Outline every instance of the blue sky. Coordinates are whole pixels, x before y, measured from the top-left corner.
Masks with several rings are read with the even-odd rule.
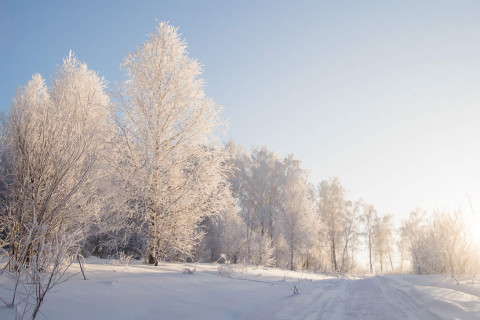
[[[338,176],[349,191],[349,198],[362,198],[372,203],[383,213],[393,213],[402,218],[417,205],[428,210],[447,208],[464,203],[469,193],[476,208],[480,205],[480,17],[480,1],[380,1],[376,2],[342,1],[27,1],[0,1],[0,110],[6,111],[17,88],[27,82],[33,73],[38,72],[48,79],[70,49],[82,60],[112,83],[123,79],[119,66],[127,51],[132,51],[146,39],[146,35],[154,30],[156,18],[178,26],[188,43],[190,55],[204,64],[208,95],[222,106],[230,127],[226,136],[245,146],[267,145],[281,155],[294,153],[309,171],[313,184],[332,176]]]

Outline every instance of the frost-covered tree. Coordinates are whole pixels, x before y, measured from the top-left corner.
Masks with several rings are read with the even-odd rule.
[[[200,78],[201,68],[198,62],[188,57],[185,41],[181,40],[176,28],[162,22],[145,43],[127,57],[123,66],[128,78],[121,86],[119,91],[118,116],[119,130],[122,135],[122,151],[116,166],[123,179],[126,198],[124,210],[132,214],[126,219],[147,232],[146,243],[147,256],[151,263],[158,264],[158,260],[183,258],[192,254],[203,233],[198,227],[205,217],[213,216],[228,208],[232,201],[225,175],[225,154],[222,147],[217,142],[216,135],[223,124],[219,116],[220,108],[204,94],[204,81]]]
[[[345,199],[345,191],[338,178],[333,178],[328,181],[326,179],[320,183],[317,189],[318,194],[317,205],[318,214],[326,229],[326,234],[329,245],[332,270],[339,271],[337,258],[338,252],[341,248],[341,244],[340,244],[342,233],[345,227],[345,208],[346,204]]]
[[[361,220],[363,224],[363,234],[366,239],[369,258],[369,265],[370,273],[374,273],[373,262],[374,246],[374,242],[375,222],[377,218],[377,213],[375,207],[362,201],[362,207],[363,207],[362,211]]]
[[[361,203],[358,201],[354,203],[347,201],[345,208],[344,222],[344,226],[342,234],[343,248],[341,258],[341,263],[340,272],[348,272],[353,268],[355,263],[354,256],[355,249],[357,248],[357,244],[359,229],[359,216],[361,209]]]
[[[233,143],[230,143],[230,151],[234,160],[234,173],[230,178],[240,214],[244,223],[246,239],[246,261],[260,264],[267,264],[272,263],[272,257],[276,256],[274,260],[278,261],[279,252],[277,244],[272,246],[273,242],[278,244],[279,228],[277,222],[280,214],[281,196],[281,187],[283,183],[284,175],[282,159],[266,148],[254,148],[249,155]]]
[[[223,211],[216,219],[207,218],[202,225],[206,234],[201,243],[196,255],[196,260],[206,262],[216,262],[214,261],[236,263],[245,261],[246,256],[245,245],[245,229],[243,221],[237,211],[236,207],[232,206],[229,210]]]
[[[2,130],[4,136],[2,152],[2,175],[0,229],[4,230],[9,269],[21,280],[32,286],[36,302],[32,308],[32,318],[36,316],[47,292],[63,278],[65,270],[76,255],[91,223],[102,210],[102,193],[97,183],[102,165],[101,159],[110,133],[109,129],[110,101],[104,93],[105,81],[70,54],[53,77],[49,89],[40,75],[34,75],[31,81],[19,91],[13,101],[10,112]],[[15,304],[15,294],[11,304]]]
[[[410,250],[412,244],[421,233],[426,221],[425,222],[426,213],[418,209],[414,209],[416,210],[411,211],[408,219],[402,220],[401,225],[399,231],[399,238],[397,246],[399,251],[400,257],[400,270],[403,270],[403,265],[406,260],[411,261],[410,255],[411,251]]]
[[[469,241],[467,231],[462,212],[458,210],[452,213],[447,212],[435,213],[429,220],[425,220],[420,228],[416,227],[417,231],[415,236],[409,246],[413,269],[417,274],[442,273],[448,273],[456,280],[456,274],[464,274],[467,272],[473,272],[477,266],[476,255],[477,248]],[[415,217],[411,215],[409,220],[411,228],[414,227]]]
[[[385,259],[388,258],[392,272],[393,270],[392,250],[393,239],[392,230],[393,228],[392,223],[393,215],[385,215],[383,216],[378,216],[374,218],[373,243],[374,251],[380,265],[380,272],[383,273],[383,267]]]
[[[446,213],[437,214],[434,220],[434,225],[439,231],[445,235],[441,243],[446,254],[450,275],[455,279],[455,274],[457,273],[464,274],[467,270],[467,266],[469,258],[469,244],[467,233],[467,229],[463,215],[459,209],[450,214]]]
[[[285,182],[282,188],[283,194],[281,223],[282,221],[283,231],[286,242],[288,245],[289,267],[291,271],[295,269],[295,255],[300,255],[303,251],[303,256],[306,256],[306,252],[313,243],[312,237],[316,233],[315,226],[313,200],[309,191],[308,177],[307,172],[300,167],[300,161],[295,159],[292,154],[284,159],[285,171]],[[297,263],[301,266],[303,264],[303,260],[301,264]]]
[[[232,153],[235,169],[230,178],[240,217],[242,218],[245,230],[246,262],[266,265],[271,264],[284,268],[306,268],[317,265],[313,260],[312,247],[313,239],[317,233],[318,224],[313,215],[313,194],[309,185],[307,172],[301,168],[301,162],[295,159],[293,155],[288,156],[283,159],[265,147],[255,148],[249,154],[231,142],[228,147]]]
[[[412,266],[415,273],[420,274],[443,273],[447,272],[448,270],[446,262],[447,258],[446,253],[443,249],[443,245],[442,245],[444,234],[440,232],[440,228],[434,226],[434,223],[430,224],[424,225],[421,231],[416,234],[409,247],[411,256]]]

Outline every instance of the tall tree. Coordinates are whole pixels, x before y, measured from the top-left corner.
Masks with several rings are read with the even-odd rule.
[[[125,186],[130,192],[131,196],[126,205],[142,218],[138,224],[146,223],[148,230],[147,247],[149,260],[157,265],[159,260],[178,256],[190,255],[202,235],[197,227],[205,217],[214,215],[228,206],[232,202],[224,175],[225,169],[223,148],[217,144],[216,134],[223,124],[219,115],[221,108],[204,95],[204,82],[200,77],[202,71],[198,62],[188,57],[185,41],[181,40],[176,28],[162,22],[145,43],[127,57],[123,66],[129,79],[120,87],[118,119],[123,137],[124,148],[127,152],[120,161],[119,170],[129,177]],[[139,183],[131,183],[132,179]]]

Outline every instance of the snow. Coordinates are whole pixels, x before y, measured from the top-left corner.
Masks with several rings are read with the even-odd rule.
[[[162,263],[157,267],[143,264],[139,261],[131,262],[129,266],[91,257],[87,259],[86,271],[87,281],[78,273],[48,294],[38,319],[480,319],[480,282],[475,280],[462,280],[459,286],[449,277],[442,275],[427,276],[397,275],[351,277],[344,275],[337,277],[308,273],[285,271],[279,269],[249,266],[236,266],[213,264],[176,264]],[[0,296],[4,297],[9,294],[8,288],[10,284],[5,276],[0,276]],[[2,308],[0,312],[0,319],[13,319],[13,310]],[[196,270],[195,274],[185,273],[185,269]],[[294,284],[299,290],[299,294],[293,295]],[[78,266],[74,265],[71,272],[78,272]]]

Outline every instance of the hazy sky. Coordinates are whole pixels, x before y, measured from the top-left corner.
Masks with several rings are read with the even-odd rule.
[[[190,54],[204,64],[208,95],[224,107],[224,115],[231,125],[226,136],[245,146],[266,145],[283,156],[293,152],[309,171],[313,184],[332,176],[339,176],[352,199],[362,197],[376,206],[381,213],[393,213],[401,218],[417,206],[428,210],[446,208],[466,202],[466,194],[470,195],[475,207],[480,207],[480,1],[380,1],[376,2],[356,1],[95,1],[0,1],[0,109],[6,111],[17,87],[25,85],[33,73],[38,72],[48,79],[70,49],[83,61],[111,82],[121,80],[122,74],[118,67],[128,50],[132,51],[146,39],[146,34],[154,31],[155,19],[167,21],[176,26],[187,40]]]

